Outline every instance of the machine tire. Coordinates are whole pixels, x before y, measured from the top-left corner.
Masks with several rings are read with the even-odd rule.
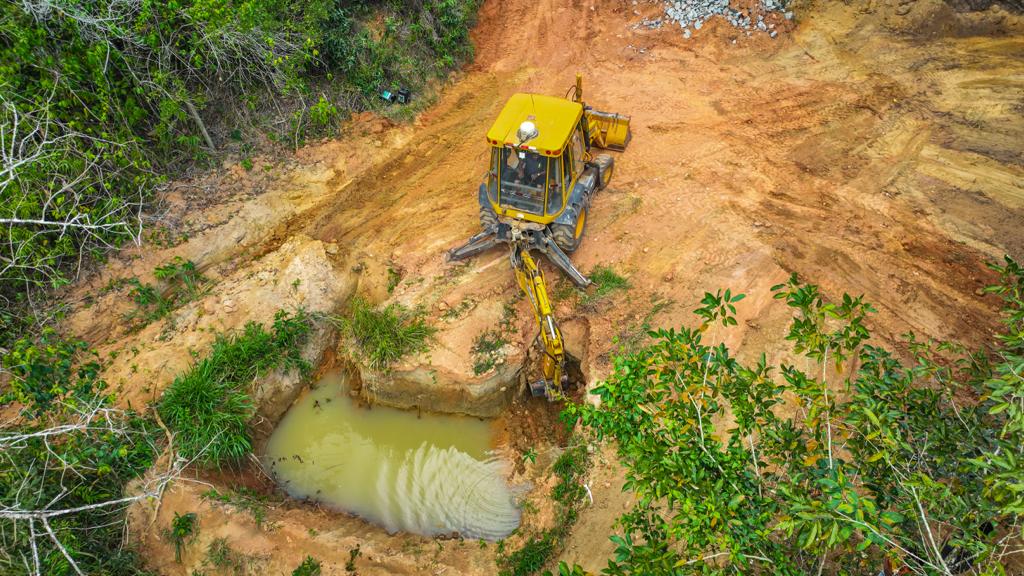
[[[494,228],[497,226],[498,222],[497,216],[493,210],[488,207],[480,207],[480,222],[482,230],[489,230]]]
[[[611,180],[614,172],[614,159],[612,156],[605,154],[601,154],[594,158],[592,164],[597,167],[599,176],[599,189],[603,190]]]
[[[571,224],[556,224],[552,225],[552,236],[554,241],[558,247],[567,253],[574,252],[580,245],[586,230],[588,211],[585,205],[579,212],[575,221]]]

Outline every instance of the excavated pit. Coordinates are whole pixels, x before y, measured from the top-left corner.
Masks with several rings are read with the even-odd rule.
[[[323,504],[330,508],[353,513],[393,532],[404,531],[427,536],[457,533],[466,538],[494,540],[506,537],[519,526],[520,514],[513,491],[506,481],[510,466],[491,449],[492,433],[489,423],[478,418],[407,411],[386,407],[368,408],[353,400],[348,388],[349,371],[331,369],[294,403],[268,439],[264,461],[266,469],[290,496]]]
[[[430,537],[456,535],[465,538],[493,541],[508,537],[520,526],[520,504],[533,488],[524,478],[520,454],[537,447],[560,447],[568,437],[558,419],[560,404],[528,396],[526,380],[536,359],[521,345],[509,344],[507,361],[482,375],[438,366],[439,354],[409,360],[386,372],[373,371],[357,362],[346,338],[335,341],[328,336],[311,343],[306,356],[317,359],[318,374],[308,386],[296,377],[271,378],[275,394],[263,396],[255,443],[265,481],[259,491],[287,496],[292,505],[354,515],[393,534],[404,533]],[[578,400],[586,386],[579,359],[568,356],[569,394]],[[459,321],[444,332],[446,343],[463,330]],[[428,374],[424,379],[409,375]]]

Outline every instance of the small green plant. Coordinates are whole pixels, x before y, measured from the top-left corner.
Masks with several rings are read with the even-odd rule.
[[[407,355],[427,350],[427,340],[436,330],[424,321],[423,311],[412,311],[398,304],[392,304],[380,309],[374,309],[364,299],[356,297],[352,300],[350,317],[342,325],[366,355],[370,367],[377,370],[385,370],[393,363]]]
[[[503,364],[505,359],[503,350],[505,345],[508,344],[502,333],[496,330],[487,330],[477,336],[471,349],[474,361],[473,366],[474,374],[478,376],[486,373],[490,371],[498,365]]]
[[[574,302],[579,309],[593,311],[600,304],[605,301],[617,292],[624,291],[631,287],[629,281],[609,266],[597,265],[591,270],[589,278],[594,284],[587,290],[582,290],[575,286],[571,282],[564,278],[558,280],[551,293],[555,302]]]
[[[255,411],[249,395],[249,385],[274,368],[297,369],[305,373],[311,368],[301,356],[301,346],[311,328],[311,319],[302,309],[292,315],[279,310],[270,331],[255,323],[248,323],[240,333],[218,335],[207,357],[196,363],[190,370],[176,377],[159,402],[158,410],[166,425],[176,432],[175,446],[181,456],[196,459],[200,464],[217,467],[238,462],[250,452],[252,443],[246,425]]]
[[[210,566],[219,570],[229,570],[239,575],[244,569],[244,556],[232,548],[226,538],[220,537],[212,541],[207,548],[205,563]]]
[[[252,170],[254,166],[252,158],[248,156],[241,159],[240,164],[244,170],[248,172]]]
[[[535,448],[531,447],[522,454],[522,458],[524,462],[529,462],[535,465],[537,456],[537,452]]]
[[[559,534],[557,529],[549,529],[541,532],[528,540],[522,547],[506,556],[499,556],[500,576],[528,576],[537,573],[553,556],[557,550]]]
[[[162,284],[162,288],[140,282],[136,277],[125,281],[131,288],[129,293],[136,305],[136,309],[126,317],[135,329],[140,329],[152,322],[163,318],[179,307],[200,297],[208,288],[208,279],[201,275],[193,262],[177,256],[171,261],[154,269],[154,275]]]
[[[737,321],[735,317],[736,311],[734,304],[745,298],[745,294],[732,294],[731,290],[727,289],[724,292],[720,289],[714,294],[706,292],[700,303],[703,305],[694,310],[694,313],[703,319],[709,325],[713,324],[715,320],[719,320],[723,326],[737,325]]]
[[[518,298],[514,298],[503,303],[501,321],[500,319],[499,328],[504,332],[512,332],[514,328],[514,324],[517,312],[516,305]]]
[[[400,271],[390,266],[387,270],[387,290],[388,294],[392,294],[394,290],[402,280],[402,275]]]
[[[320,95],[318,101],[309,108],[310,123],[316,132],[321,134],[326,133],[331,126],[336,123],[339,117],[339,112],[336,106],[329,100],[324,95]]]
[[[311,556],[307,556],[292,572],[292,576],[321,576],[321,562]]]
[[[171,261],[154,269],[154,276],[159,280],[166,282],[180,285],[183,296],[186,300],[193,300],[202,293],[203,284],[207,282],[206,278],[199,273],[194,262],[177,256]]]
[[[464,316],[466,312],[473,308],[477,303],[477,301],[471,297],[465,297],[458,304],[447,309],[441,315],[442,319],[450,321],[458,319]]]
[[[182,552],[186,543],[194,539],[198,532],[198,518],[195,512],[191,512],[181,515],[176,511],[168,535],[175,547],[175,561],[180,564],[181,560]]]
[[[358,543],[357,546],[349,551],[349,558],[346,563],[345,568],[347,572],[354,574],[356,570],[355,560],[361,555],[361,549]]]

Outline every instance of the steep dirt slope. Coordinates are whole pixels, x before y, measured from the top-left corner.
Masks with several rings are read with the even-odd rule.
[[[795,271],[830,294],[862,293],[880,309],[870,324],[883,339],[911,330],[928,337],[959,339],[970,345],[986,342],[995,321],[995,303],[978,292],[993,279],[983,264],[1006,253],[1024,258],[1024,42],[1018,16],[997,11],[941,19],[948,7],[940,2],[822,2],[803,6],[794,29],[773,40],[712,23],[687,42],[672,28],[649,30],[635,24],[659,11],[657,3],[608,0],[570,1],[485,1],[474,36],[477,58],[412,125],[395,127],[369,116],[353,121],[341,140],[305,148],[293,162],[249,174],[239,170],[179,187],[169,198],[171,215],[188,221],[192,239],[174,248],[137,250],[76,291],[79,299],[119,277],[146,274],[175,254],[192,259],[218,283],[204,299],[175,313],[173,324],[130,335],[117,326],[128,305],[122,295],[106,294],[73,314],[69,325],[108,353],[120,352],[106,375],[135,406],[154,399],[190,360],[189,349],[204,350],[216,329],[234,328],[249,320],[267,321],[277,307],[299,305],[326,312],[337,311],[354,291],[376,302],[395,300],[425,307],[444,335],[423,361],[466,371],[473,336],[497,323],[493,313],[470,313],[453,324],[444,312],[462,307],[496,311],[515,296],[512,276],[500,249],[461,267],[444,264],[442,253],[477,231],[476,187],[485,168],[484,132],[507,97],[518,90],[561,95],[581,70],[588,104],[632,115],[634,136],[630,149],[617,157],[616,180],[596,198],[585,243],[573,258],[584,272],[599,264],[611,265],[629,277],[633,288],[584,312],[563,299],[557,310],[592,382],[607,373],[615,336],[635,337],[645,317],[655,326],[680,325],[705,290],[727,287],[750,294],[740,308],[740,324],[726,339],[745,353],[781,354],[786,311],[773,307],[768,288]],[[283,506],[270,512],[279,529],[262,532],[247,517],[197,500],[204,484],[182,482],[134,528],[161,572],[187,574],[159,533],[177,510],[199,510],[205,524],[201,539],[227,536],[260,559],[263,573],[286,573],[309,552],[327,559],[325,574],[342,574],[349,548],[363,542],[358,573],[493,573],[493,549],[388,534],[353,518],[300,506]],[[584,512],[564,557],[598,569],[612,552],[605,537],[629,498],[618,490],[623,479],[606,452],[591,482],[596,505]],[[519,302],[516,332],[521,348],[534,334],[526,304]],[[392,293],[387,290],[389,268],[402,277]],[[654,301],[673,303],[654,315]]]

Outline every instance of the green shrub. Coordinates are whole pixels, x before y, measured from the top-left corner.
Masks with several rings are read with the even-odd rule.
[[[48,329],[36,340],[22,337],[0,362],[10,376],[11,391],[0,399],[0,403],[18,402],[23,405],[21,418],[6,425],[0,438],[0,509],[11,511],[50,511],[49,528],[85,574],[141,575],[133,548],[122,542],[124,506],[104,506],[105,502],[125,497],[123,486],[149,468],[160,449],[158,442],[163,436],[152,422],[130,411],[115,409],[100,376],[97,355],[80,342],[64,340]],[[4,552],[0,556],[0,574],[23,574],[39,559],[40,573],[61,576],[76,574],[39,519],[31,520],[0,518],[0,533],[4,534]],[[90,506],[97,508],[70,513],[57,512]],[[35,532],[35,547],[31,546],[33,528]]]
[[[422,311],[411,311],[398,304],[392,304],[380,309],[374,309],[364,300],[359,297],[352,299],[350,317],[343,325],[366,356],[370,367],[377,370],[384,370],[396,361],[410,354],[427,350],[427,340],[436,330],[424,321]]]
[[[106,385],[99,377],[101,368],[96,354],[82,341],[65,340],[52,329],[46,328],[36,338],[24,337],[16,341],[2,359],[3,368],[10,374],[10,389],[0,396],[0,403],[17,402],[23,406],[22,413],[30,417],[40,417],[52,411],[64,411],[94,400],[102,392]]]
[[[158,410],[165,423],[175,432],[175,446],[181,456],[209,466],[220,466],[238,462],[250,452],[252,444],[246,424],[255,412],[248,390],[254,381],[276,368],[308,370],[310,366],[301,358],[301,347],[311,327],[309,316],[301,309],[292,316],[280,310],[275,317],[272,330],[268,331],[256,323],[248,323],[241,332],[218,335],[208,355],[174,380],[159,402]]]
[[[324,95],[320,95],[318,101],[310,107],[309,111],[311,124],[320,133],[327,133],[329,128],[337,122],[339,117],[339,112],[336,106],[329,100]]]
[[[241,141],[242,130],[266,133],[291,118],[289,135],[274,134],[275,140],[292,146],[303,142],[307,128],[322,134],[346,111],[385,105],[375,96],[382,87],[408,86],[416,90],[471,56],[470,35],[478,0],[432,0],[410,3],[387,0],[240,1],[202,0],[133,3],[99,0],[61,9],[37,3],[5,2],[0,6],[0,129],[5,134],[28,138],[7,148],[25,156],[9,179],[0,180],[1,260],[12,265],[0,269],[0,308],[17,310],[26,304],[26,291],[40,291],[67,283],[73,270],[86,258],[101,258],[107,250],[141,238],[141,209],[165,174],[172,174],[194,162],[208,162],[222,144]]]
[[[1009,553],[998,540],[1010,531],[1019,537],[1024,503],[1024,376],[1024,271],[1010,258],[995,268],[1003,282],[989,290],[1004,298],[1006,328],[991,350],[973,354],[952,343],[919,342],[911,333],[904,342],[910,362],[872,341],[865,322],[873,308],[861,298],[845,295],[831,302],[815,287],[793,278],[772,290],[793,312],[787,339],[800,363],[771,366],[763,353],[751,363],[740,363],[720,341],[706,342],[710,335],[736,325],[734,314],[743,295],[724,291],[706,294],[697,311],[699,327],[654,331],[653,342],[615,360],[613,374],[593,391],[602,402],[567,406],[562,417],[614,442],[636,504],[617,521],[622,533],[611,538],[617,549],[606,571],[613,574],[668,574],[685,565],[691,573],[860,574],[877,572],[886,558],[899,560],[910,574],[951,573],[945,564],[969,557],[973,574],[1003,574],[1009,565]]]
[[[185,544],[189,541],[195,538],[198,532],[198,517],[193,511],[182,515],[175,511],[175,516],[167,535],[175,547],[175,562],[180,563]]]

